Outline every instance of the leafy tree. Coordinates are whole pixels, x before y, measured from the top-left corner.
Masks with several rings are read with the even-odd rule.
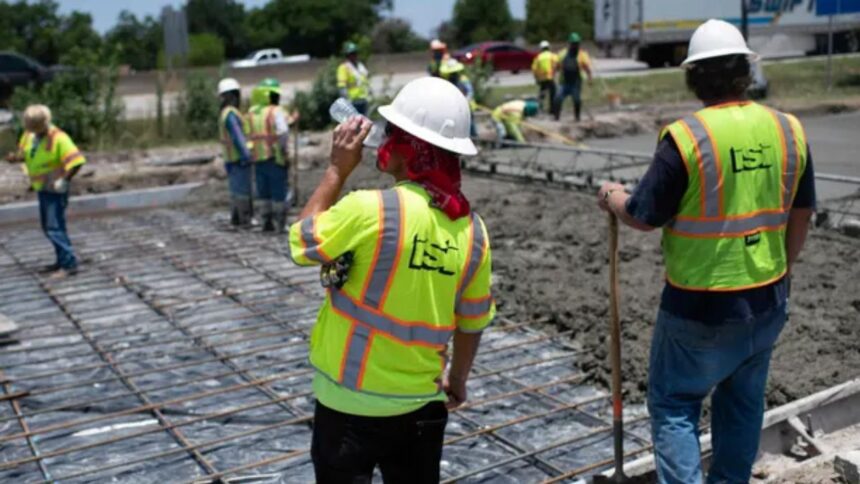
[[[184,124],[186,135],[192,139],[211,139],[217,137],[218,129],[217,121],[220,109],[218,98],[212,94],[216,89],[216,81],[210,76],[192,72],[188,76],[185,82],[185,86],[177,101],[177,115]]]
[[[156,68],[158,53],[161,49],[163,35],[160,23],[150,16],[144,17],[141,21],[132,13],[128,11],[121,11],[117,25],[106,34],[105,42],[114,46],[119,50],[119,62],[130,65],[137,70],[147,70]]]
[[[330,116],[328,111],[330,106],[339,96],[339,91],[337,87],[336,71],[341,59],[331,57],[325,67],[319,70],[312,84],[310,91],[296,91],[291,108],[298,110],[301,116],[299,122],[300,128],[317,130],[325,128],[331,124]]]
[[[243,5],[235,0],[188,0],[185,6],[189,33],[193,35],[207,33],[214,34],[222,39],[225,49],[226,55],[231,58],[240,58],[245,56],[250,48],[248,38],[244,27],[246,20],[247,14]]]
[[[413,31],[410,23],[404,19],[393,17],[382,21],[375,26],[370,36],[372,45],[373,52],[380,53],[395,53],[419,51],[426,49],[427,44],[427,40],[417,34]]]
[[[219,37],[210,33],[203,33],[190,35],[189,40],[189,45],[188,66],[193,67],[212,66],[219,65],[225,60],[225,48],[224,41]]]
[[[457,0],[454,6],[451,26],[453,30],[452,37],[456,45],[461,46],[475,42],[491,40],[512,40],[515,28],[514,21],[509,8],[507,0]]]
[[[288,54],[308,53],[314,56],[321,57],[332,55],[339,55],[343,43],[357,34],[370,34],[374,25],[379,21],[381,12],[392,7],[392,0],[271,0],[261,8],[252,10],[246,19],[246,32],[253,48],[278,47]]]
[[[585,38],[591,37],[593,30],[593,2],[589,0],[527,0],[526,7],[526,22],[524,32],[526,38],[529,42],[536,43],[542,40],[559,41],[564,41],[571,32],[577,32]]]
[[[68,16],[58,15],[58,3],[51,0],[41,0],[29,3],[23,0],[13,3],[0,1],[0,49],[17,51],[28,55],[47,65],[55,64],[75,47],[98,49],[101,43],[100,37],[92,28],[91,15],[75,12]]]

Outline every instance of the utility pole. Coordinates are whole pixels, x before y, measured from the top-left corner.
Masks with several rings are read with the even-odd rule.
[[[741,31],[744,38],[747,42],[749,39],[748,14],[748,5],[747,0],[741,0]]]

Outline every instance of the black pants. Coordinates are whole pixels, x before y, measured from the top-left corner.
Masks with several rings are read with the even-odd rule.
[[[411,413],[392,417],[367,417],[344,414],[316,402],[311,453],[317,482],[321,484],[358,483],[371,483],[374,467],[379,464],[384,483],[438,483],[440,479],[440,464],[444,434],[448,413],[443,402],[432,402]]]
[[[548,99],[546,105],[546,112],[555,112],[553,111],[556,95],[556,84],[554,80],[548,80],[538,82],[539,90],[538,98],[541,105],[544,103],[544,99],[548,94]]]

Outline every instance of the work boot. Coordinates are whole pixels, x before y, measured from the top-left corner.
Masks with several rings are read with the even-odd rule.
[[[261,214],[262,232],[274,232],[275,228],[273,220],[273,206],[271,200],[263,200],[261,208]]]
[[[579,122],[581,118],[581,110],[582,106],[581,102],[577,102],[574,104],[575,118],[575,122]]]
[[[283,203],[274,202],[273,204],[272,221],[274,226],[274,230],[278,233],[284,233],[286,229],[286,218],[287,214],[286,205]]]
[[[241,218],[240,215],[240,201],[235,198],[231,198],[230,207],[230,225],[236,227],[240,225]]]
[[[253,212],[253,200],[249,197],[244,197],[237,200],[238,216],[238,226],[246,229],[251,227],[251,220]]]

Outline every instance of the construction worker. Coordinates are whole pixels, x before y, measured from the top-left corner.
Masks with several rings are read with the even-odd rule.
[[[447,80],[459,89],[466,98],[469,104],[472,115],[470,125],[470,136],[474,138],[477,137],[477,130],[474,117],[474,113],[478,105],[475,100],[475,93],[473,85],[465,72],[465,66],[455,59],[450,59],[439,66],[440,77]]]
[[[251,155],[249,150],[247,136],[249,132],[249,125],[239,110],[241,99],[241,86],[235,79],[225,78],[219,82],[218,89],[221,105],[221,112],[219,122],[219,135],[223,148],[223,155],[228,178],[228,185],[231,197],[230,222],[232,226],[250,227],[252,214],[251,164]]]
[[[582,103],[581,97],[582,81],[586,79],[591,83],[593,79],[592,64],[589,54],[585,50],[580,48],[581,38],[579,34],[575,32],[570,34],[568,47],[559,52],[560,90],[555,99],[554,113],[556,121],[560,119],[561,111],[564,100],[568,97],[573,98],[575,120],[580,122]]]
[[[435,77],[440,77],[445,78],[445,74],[441,72],[443,65],[451,59],[447,49],[447,44],[438,39],[435,39],[430,42],[431,61],[427,69],[430,76]]]
[[[802,125],[795,117],[744,99],[750,81],[750,57],[754,56],[736,27],[721,20],[709,20],[694,31],[684,63],[687,85],[703,103],[705,108],[664,128],[652,164],[631,196],[617,183],[605,183],[598,194],[600,207],[617,215],[627,226],[646,231],[663,226],[663,248],[667,278],[655,327],[651,349],[648,400],[659,481],[663,483],[702,483],[702,472],[698,433],[702,402],[711,392],[711,423],[713,454],[707,482],[748,483],[757,452],[763,415],[765,386],[773,346],[786,322],[791,270],[804,244],[815,200],[813,163]]]
[[[362,158],[362,143],[373,123],[357,116],[338,127],[334,133],[331,163],[290,233],[290,256],[299,265],[323,264],[322,282],[328,288],[311,339],[310,361],[316,372],[313,382],[316,405],[311,453],[318,482],[370,482],[377,464],[386,482],[438,483],[442,446],[448,411],[467,400],[466,381],[484,329],[494,317],[495,307],[490,292],[491,260],[489,241],[485,226],[460,189],[460,157],[478,153],[468,134],[470,111],[466,100],[455,87],[441,79],[428,77],[411,81],[380,114],[387,120],[386,139],[377,151],[377,169],[395,178],[395,185],[390,189],[355,191],[336,201],[345,182]],[[453,339],[453,353],[447,373],[446,347]]]
[[[359,113],[366,116],[368,114],[369,104],[370,88],[368,71],[364,65],[358,58],[358,49],[356,44],[352,42],[347,42],[344,46],[344,54],[346,58],[340,65],[337,70],[337,86],[341,97],[348,99],[353,105]]]
[[[523,143],[526,141],[520,129],[520,125],[523,119],[537,115],[539,111],[539,102],[536,100],[513,100],[503,103],[494,109],[491,116],[495,124],[498,141],[511,140]]]
[[[49,277],[57,279],[77,274],[78,262],[67,232],[65,214],[68,203],[70,182],[87,160],[67,134],[52,124],[51,110],[45,105],[31,105],[24,110],[23,118],[24,132],[20,139],[17,152],[6,155],[9,162],[23,162],[33,191],[37,192],[42,230],[54,247],[56,258],[55,263],[44,268],[43,272],[50,273]]]
[[[538,98],[541,104],[544,102],[544,97],[547,96],[547,111],[552,113],[556,95],[556,83],[555,79],[559,66],[559,56],[551,51],[550,43],[544,39],[539,45],[541,52],[534,59],[531,67],[536,82],[539,88]]]
[[[287,163],[288,153],[289,120],[286,113],[280,105],[281,86],[279,80],[268,78],[260,82],[252,95],[252,105],[247,116],[250,132],[257,190],[257,198],[260,202],[260,214],[263,232],[281,232],[285,231],[288,167]]]

